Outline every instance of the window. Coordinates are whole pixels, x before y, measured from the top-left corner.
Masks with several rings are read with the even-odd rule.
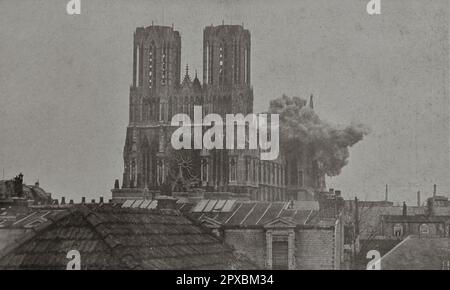
[[[246,164],[245,171],[246,181],[250,181],[250,158],[248,157],[246,157]]]
[[[236,161],[234,157],[231,157],[230,162],[230,182],[232,182],[236,181]]]
[[[161,81],[161,84],[164,85],[166,84],[166,50],[167,52],[166,47],[165,45],[162,49],[161,63],[162,63]]]
[[[274,236],[273,238],[272,245],[272,269],[277,270],[288,270],[289,268],[289,261],[288,257],[289,253],[288,246],[288,241],[286,240],[282,240],[281,237]]]
[[[400,224],[395,224],[394,227],[394,236],[397,237],[402,237],[403,235],[403,226]]]
[[[207,182],[208,180],[208,163],[207,159],[202,159],[201,170],[201,179],[202,181]]]
[[[225,63],[224,65],[225,57],[225,48],[223,44],[220,44],[219,49],[219,84],[224,84],[225,72]]]
[[[303,170],[299,170],[298,173],[298,185],[302,187],[304,186],[304,179]]]
[[[149,66],[148,78],[149,88],[151,89],[153,88],[154,76],[154,60],[153,62],[154,54],[153,47],[152,45],[149,49],[149,60],[148,58]]]
[[[429,226],[427,224],[424,224],[420,225],[420,234],[423,235],[428,235],[429,233]]]
[[[136,47],[136,76],[138,84],[139,87],[140,83],[140,46],[139,43]]]

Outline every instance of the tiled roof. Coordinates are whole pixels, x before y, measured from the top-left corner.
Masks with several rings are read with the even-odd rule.
[[[412,236],[409,236],[381,258],[381,270],[439,270],[443,269],[443,265],[447,266],[450,262],[450,238],[420,238]]]
[[[78,250],[81,255],[81,269],[255,269],[254,265],[244,257],[237,258],[231,248],[226,245],[207,229],[192,222],[175,210],[153,210],[134,208],[121,208],[109,206],[88,207],[79,205],[66,210],[55,216],[49,217],[48,221],[38,226],[11,245],[0,251],[0,269],[65,269],[68,261],[66,255],[71,250]]]

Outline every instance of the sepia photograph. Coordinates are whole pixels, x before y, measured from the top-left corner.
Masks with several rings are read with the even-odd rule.
[[[446,0],[121,0],[0,0],[0,181],[0,270],[175,270],[168,284],[211,288],[236,284],[274,286],[281,281],[275,270],[450,270],[450,2]]]

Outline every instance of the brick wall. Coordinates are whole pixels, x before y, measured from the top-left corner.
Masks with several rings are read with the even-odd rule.
[[[296,269],[333,269],[334,259],[334,229],[302,229],[296,231],[295,241],[296,247]]]

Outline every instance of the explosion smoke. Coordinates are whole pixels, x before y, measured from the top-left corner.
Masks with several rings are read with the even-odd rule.
[[[349,148],[363,139],[363,137],[369,133],[369,129],[361,124],[354,124],[344,127],[330,124],[320,119],[313,109],[306,106],[306,100],[296,97],[290,97],[283,95],[282,97],[271,101],[269,108],[269,113],[279,114],[280,120],[280,144],[286,152],[291,152],[300,148],[308,147],[313,149],[313,160],[317,161],[320,170],[328,176],[335,176],[340,174],[342,168],[348,163],[349,153]]]

